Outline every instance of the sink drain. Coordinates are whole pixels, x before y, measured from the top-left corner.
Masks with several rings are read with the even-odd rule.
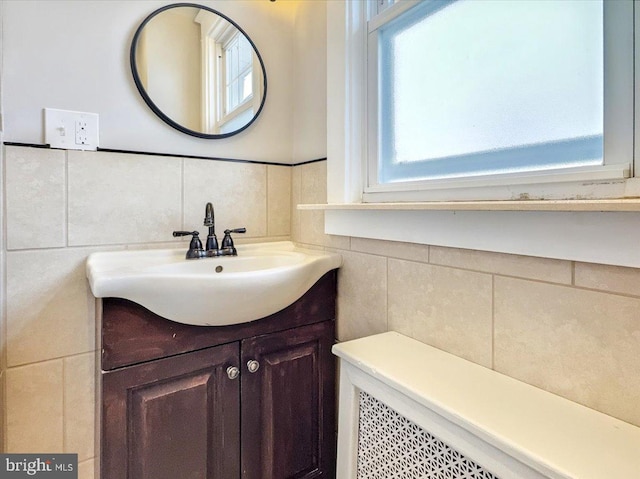
[[[223,271],[223,266],[218,265],[217,267],[216,265],[215,272],[218,273],[219,273]]]

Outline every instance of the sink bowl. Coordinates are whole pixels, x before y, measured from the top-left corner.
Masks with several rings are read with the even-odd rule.
[[[186,324],[206,326],[221,326],[252,321],[280,311],[297,300],[326,273],[341,266],[342,258],[337,254],[299,248],[289,241],[257,244],[237,245],[238,256],[185,260],[186,249],[174,249],[103,252],[91,254],[87,260],[87,277],[94,296],[98,298],[115,297],[131,300],[167,319]]]

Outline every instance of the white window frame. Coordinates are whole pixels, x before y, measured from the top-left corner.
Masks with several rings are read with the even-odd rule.
[[[338,0],[327,3],[327,195],[328,205],[325,212],[325,232],[329,234],[473,249],[617,265],[640,267],[640,212],[600,212],[594,207],[572,209],[561,205],[558,211],[540,211],[526,207],[520,212],[517,205],[501,212],[499,206],[486,208],[487,200],[503,199],[512,200],[577,198],[582,199],[640,197],[640,177],[613,180],[557,177],[553,182],[515,185],[494,183],[482,186],[434,188],[427,199],[402,192],[390,203],[371,198],[364,202],[365,178],[365,160],[367,151],[366,116],[368,109],[365,85],[367,76],[367,20],[377,2]],[[605,27],[605,49],[611,51],[605,58],[605,70],[610,70],[612,63],[622,65],[622,73],[614,78],[605,78],[605,155],[629,160],[635,157],[635,171],[639,172],[640,128],[634,128],[634,116],[640,109],[640,95],[634,96],[634,89],[640,92],[640,83],[634,79],[634,68],[633,45],[620,49],[613,46],[632,36],[636,52],[640,52],[640,35],[623,34],[620,28],[612,30]],[[606,2],[605,20],[616,25],[640,25],[640,7],[635,9],[632,0]],[[450,204],[434,208],[434,202],[451,201],[453,192],[456,200],[477,202],[478,209],[466,205],[463,212]],[[408,4],[414,0],[399,0]]]
[[[195,21],[201,24],[201,36],[202,92],[203,104],[201,119],[205,132],[212,134],[217,134],[225,124],[252,107],[256,111],[256,102],[259,107],[260,96],[255,94],[260,86],[253,73],[253,93],[230,112],[226,112],[226,107],[225,46],[234,36],[241,35],[233,25],[221,19],[212,22],[208,12],[202,10],[196,17]],[[254,54],[252,68],[255,73],[257,68],[261,68]],[[213,84],[217,88],[210,88]]]
[[[615,53],[622,53],[630,60],[626,62],[605,62],[604,87],[605,104],[604,135],[607,139],[604,146],[604,166],[546,170],[522,173],[490,174],[452,179],[435,179],[382,184],[378,182],[378,137],[378,66],[377,61],[379,29],[412,8],[418,2],[402,1],[390,5],[367,22],[367,126],[366,157],[363,201],[431,200],[484,199],[511,199],[519,197],[562,198],[562,190],[546,188],[549,183],[575,183],[586,182],[616,180],[631,176],[633,163],[633,108],[632,69],[625,70],[625,66],[632,66],[633,52],[632,40],[626,41],[626,36],[632,37],[633,28],[632,15],[624,16],[624,2],[605,2],[604,8],[605,34],[605,58],[609,58]],[[620,92],[626,92],[628,98],[625,102]],[[566,197],[574,197],[577,193],[567,192]],[[503,186],[509,186],[509,192],[501,191]]]

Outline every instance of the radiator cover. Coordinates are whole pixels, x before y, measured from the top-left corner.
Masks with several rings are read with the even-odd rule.
[[[357,475],[358,479],[497,479],[497,477],[401,415],[369,394],[361,391],[359,397],[359,413]]]
[[[640,470],[640,428],[590,409],[548,392],[508,377],[395,332],[388,332],[333,345],[332,351],[340,358],[340,374],[337,479],[470,479],[636,479]]]

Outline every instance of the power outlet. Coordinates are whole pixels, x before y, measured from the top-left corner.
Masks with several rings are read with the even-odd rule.
[[[99,145],[98,140],[98,114],[45,108],[44,110],[45,124],[45,142],[53,148],[85,150],[96,150]]]
[[[75,141],[76,145],[87,145],[89,142],[89,140],[86,120],[77,120],[75,123]]]

